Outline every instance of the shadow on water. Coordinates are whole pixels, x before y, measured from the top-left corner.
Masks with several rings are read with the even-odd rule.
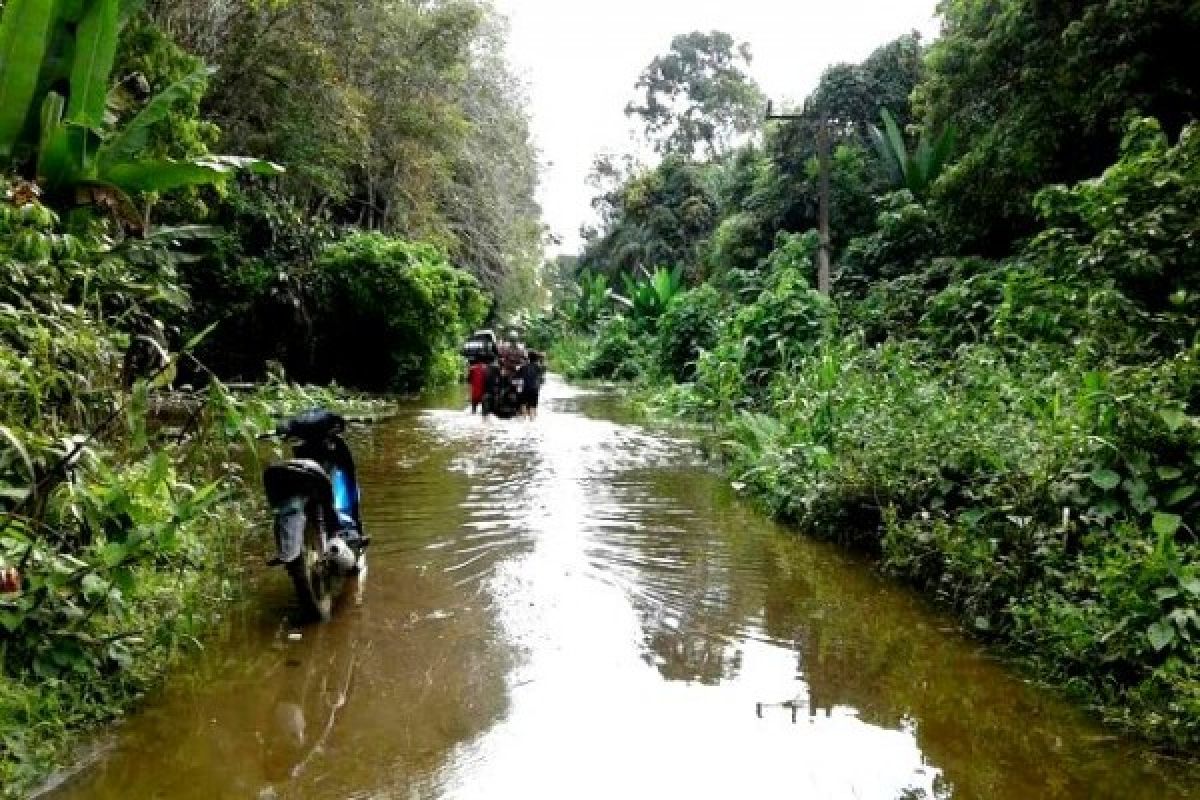
[[[877,798],[1181,798],[1200,796],[1200,771],[1108,736],[1081,713],[1017,678],[906,591],[882,580],[856,557],[777,528],[745,507],[701,462],[689,443],[629,425],[604,397],[550,383],[538,422],[484,422],[454,408],[416,408],[355,440],[364,486],[364,510],[374,541],[362,604],[347,598],[331,623],[288,636],[289,591],[282,574],[264,574],[250,608],[234,616],[202,656],[115,733],[115,746],[59,797],[537,798],[746,797]]]

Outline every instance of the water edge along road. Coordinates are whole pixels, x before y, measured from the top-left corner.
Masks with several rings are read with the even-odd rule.
[[[1118,739],[1049,692],[1030,686],[907,590],[882,579],[859,557],[779,528],[741,503],[687,442],[622,421],[618,406],[602,394],[578,391],[550,379],[539,421],[483,421],[458,409],[412,406],[396,419],[354,437],[372,546],[361,605],[347,596],[331,622],[288,637],[289,587],[281,571],[263,573],[247,609],[232,616],[200,655],[115,731],[104,753],[55,798],[416,798],[540,800],[544,798],[1001,798],[1200,798],[1200,768]]]

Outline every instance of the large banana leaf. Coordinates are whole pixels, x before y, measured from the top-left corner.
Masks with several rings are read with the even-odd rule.
[[[40,139],[37,164],[37,177],[44,187],[52,192],[77,180],[82,168],[82,154],[76,150],[62,119],[65,108],[65,98],[55,92],[49,92],[44,99],[41,114]]]
[[[888,109],[883,108],[881,114],[885,127],[887,140],[894,158],[899,165],[904,181],[909,181],[912,170],[911,161],[903,135],[894,117]]]
[[[58,0],[57,7],[57,12],[62,21],[69,24],[74,25],[78,23],[90,5],[95,0]]]
[[[254,158],[227,156],[207,156],[189,161],[161,160],[141,161],[102,165],[97,176],[99,182],[111,185],[127,193],[143,191],[161,192],[185,187],[220,183],[236,171],[242,170],[261,175],[276,175],[283,172],[283,168],[269,162]]]
[[[941,133],[934,144],[931,153],[931,161],[929,171],[929,180],[931,184],[936,179],[949,163],[956,144],[956,128],[952,125],[948,125]]]
[[[663,267],[659,267],[651,277],[650,282],[657,300],[657,311],[661,314],[679,292],[682,286],[683,272],[681,267],[677,267],[669,271]]]
[[[917,197],[923,196],[948,164],[955,144],[955,129],[949,125],[935,137],[931,137],[928,130],[923,130],[915,150],[910,152],[897,122],[888,109],[881,109],[881,116],[884,123],[884,132],[874,126],[870,126],[870,133],[881,160],[889,172],[894,184],[908,189]]]
[[[175,105],[185,99],[204,84],[207,79],[216,70],[206,67],[202,67],[157,94],[143,109],[120,130],[110,137],[99,153],[100,163],[115,163],[134,160],[146,148],[150,131],[154,125],[164,119]]]
[[[52,0],[7,0],[0,18],[0,159],[11,155],[25,125],[37,88],[39,74],[55,19],[56,3]]]
[[[70,122],[97,130],[103,127],[109,80],[115,57],[119,28],[120,0],[92,0],[77,25],[75,54],[71,72],[69,100],[66,119]]]

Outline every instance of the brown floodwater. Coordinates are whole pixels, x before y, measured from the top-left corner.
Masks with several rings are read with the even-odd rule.
[[[550,382],[543,395],[543,416],[535,422],[485,422],[459,410],[457,397],[408,409],[396,419],[353,437],[363,483],[365,519],[373,540],[362,598],[346,595],[332,622],[294,632],[289,587],[282,570],[262,573],[246,609],[230,616],[205,650],[111,735],[99,757],[54,796],[58,798],[516,798],[532,800],[568,798],[1200,798],[1200,769],[1117,738],[1051,693],[1028,684],[905,589],[882,579],[860,558],[778,528],[741,502],[686,441],[630,424],[608,398]]]

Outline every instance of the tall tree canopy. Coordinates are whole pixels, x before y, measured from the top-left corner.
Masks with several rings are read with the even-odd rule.
[[[268,3],[251,0],[153,0],[147,6],[155,22],[186,48],[217,67],[204,109],[222,131],[223,145],[289,165],[285,187],[303,215],[433,242],[495,292],[511,277],[527,284],[532,266],[540,261],[542,230],[534,197],[537,177],[536,153],[531,142],[523,92],[503,57],[505,27],[490,5],[480,0],[278,0]]]
[[[737,136],[756,129],[765,100],[759,87],[746,71],[752,59],[748,44],[736,44],[729,34],[718,31],[707,33],[698,31],[673,38],[669,52],[654,59],[641,74],[635,88],[642,96],[639,103],[628,103],[626,115],[642,118],[646,134],[660,154],[672,153],[690,157],[700,148],[709,158],[727,150]]]
[[[944,19],[943,35],[930,47],[928,77],[916,94],[918,110],[936,128],[953,123],[966,147],[966,155],[941,183],[937,208],[948,218],[963,248],[994,254],[1008,253],[1014,240],[1037,229],[1031,200],[1038,187],[1048,183],[1070,182],[1096,175],[1117,156],[1123,118],[1132,111],[1157,117],[1171,136],[1200,109],[1200,86],[1193,49],[1200,34],[1200,5],[1192,0],[1073,0],[1064,3],[1041,0],[946,0],[939,6]]]
[[[826,70],[794,119],[768,125],[761,144],[747,143],[730,152],[714,145],[707,163],[693,161],[697,131],[722,129],[732,136],[733,126],[722,122],[737,110],[741,133],[756,130],[761,124],[762,99],[751,82],[743,85],[744,92],[733,96],[756,99],[719,110],[706,129],[690,123],[709,114],[700,103],[687,106],[682,113],[667,100],[691,96],[685,83],[676,79],[666,102],[648,91],[645,105],[632,111],[647,118],[647,132],[664,134],[658,143],[667,156],[654,170],[636,169],[630,158],[623,163],[609,155],[597,160],[594,185],[599,193],[593,203],[600,215],[600,228],[585,232],[585,246],[579,267],[615,275],[645,267],[682,265],[690,280],[731,268],[754,268],[773,248],[778,232],[800,232],[816,226],[818,206],[817,135],[823,120],[832,121],[833,153],[832,181],[834,245],[839,248],[872,226],[876,211],[874,196],[890,188],[888,170],[876,161],[869,131],[886,107],[904,124],[913,120],[908,99],[923,74],[923,48],[915,32],[883,45],[860,64],[837,64]],[[665,76],[680,76],[681,53],[698,48],[718,49],[733,63],[733,38],[716,32],[676,37],[672,53],[656,60],[638,82],[638,89],[662,85]]]

